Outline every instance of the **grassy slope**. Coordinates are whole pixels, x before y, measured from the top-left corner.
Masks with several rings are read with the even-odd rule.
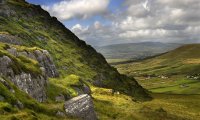
[[[153,94],[151,95],[155,98],[151,101],[145,102],[133,102],[131,97],[124,95],[112,95],[112,94],[109,89],[95,88],[93,88],[93,93],[94,101],[97,113],[100,117],[100,119],[105,120],[158,120],[196,120],[200,119],[200,104],[198,104],[198,103],[200,96],[198,95],[189,95],[157,94]]]
[[[121,72],[130,76],[137,76],[136,78],[141,85],[151,91],[153,96],[154,100],[148,102],[142,103],[136,103],[130,102],[130,99],[124,96],[120,95],[116,95],[112,97],[108,92],[96,92],[94,96],[98,100],[94,101],[97,106],[101,106],[97,108],[103,115],[103,119],[107,119],[114,118],[119,119],[121,118],[129,120],[133,119],[156,120],[164,119],[169,120],[182,120],[186,119],[193,120],[199,120],[200,118],[199,100],[200,96],[200,81],[187,78],[186,76],[195,74],[199,73],[199,69],[200,53],[196,52],[200,50],[200,44],[194,44],[192,45],[187,45],[179,48],[164,55],[153,58],[139,62],[118,65],[116,66]],[[101,108],[103,103],[106,103],[113,107],[110,108],[108,107]],[[120,114],[119,110],[120,109],[124,110],[124,114]],[[166,78],[161,78],[157,76],[169,76]],[[107,112],[105,111],[111,109],[115,112]],[[160,107],[164,109],[167,113],[167,114],[160,109]],[[152,77],[148,77],[149,75],[153,75]],[[119,113],[119,114],[113,114],[111,113]],[[185,85],[185,87],[181,86]],[[126,110],[123,109],[126,108]]]
[[[189,45],[185,45],[181,47],[166,54],[153,58],[139,62],[125,64],[119,65],[116,66],[120,72],[126,74],[130,76],[137,76],[138,81],[146,88],[154,92],[161,92],[181,94],[199,94],[200,90],[198,86],[200,85],[200,81],[198,80],[192,80],[185,77],[188,76],[194,75],[200,73],[200,68],[199,70],[200,64],[200,52],[196,52],[200,50],[200,44],[193,44]],[[151,76],[168,76],[168,78],[163,79],[156,77],[152,77],[148,78],[149,74]],[[181,87],[182,85],[186,85],[185,87]]]
[[[84,44],[86,43],[80,40],[54,17],[52,18],[46,11],[42,10],[40,6],[31,5],[26,3],[21,0],[8,0],[7,4],[10,9],[15,11],[13,15],[9,17],[4,17],[0,16],[0,28],[1,32],[7,33],[18,37],[24,45],[28,47],[32,46],[36,46],[49,51],[53,57],[55,63],[60,73],[60,78],[58,79],[63,79],[67,76],[74,74],[79,77],[84,81],[90,84],[96,79],[102,79],[102,86],[105,87],[113,88],[133,96],[134,96],[135,92],[139,98],[146,96],[144,91],[134,80],[120,75],[115,68],[110,67],[110,66],[102,55],[97,53],[91,46]],[[131,91],[128,89],[135,90],[135,87],[137,91]]]

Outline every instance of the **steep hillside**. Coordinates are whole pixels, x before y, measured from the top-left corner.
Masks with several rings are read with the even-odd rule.
[[[137,43],[119,44],[106,46],[100,47],[95,48],[107,58],[105,59],[139,59],[144,58],[149,56],[153,56],[157,54],[164,53],[174,49],[180,46],[181,46],[181,44],[173,43],[169,43],[151,42],[140,42],[142,43]]]
[[[80,77],[83,81],[94,84],[96,86],[113,88],[128,94],[133,95],[133,92],[130,92],[125,84],[129,84],[130,89],[134,89],[138,87],[138,90],[145,94],[142,88],[135,82],[131,85],[129,81],[133,82],[135,80],[128,80],[128,78],[125,78],[118,73],[117,70],[109,66],[106,61],[102,55],[97,53],[93,48],[82,41],[71,32],[62,24],[54,17],[51,17],[48,12],[42,10],[40,6],[31,5],[27,3],[22,0],[6,0],[7,2],[1,5],[0,14],[1,14],[0,21],[0,28],[1,32],[0,35],[4,40],[0,40],[4,43],[6,38],[8,39],[6,42],[13,44],[20,44],[28,47],[35,46],[48,51],[52,56],[58,70],[60,74],[60,77],[64,77],[68,75],[74,74]]]
[[[178,48],[165,54],[152,58],[138,62],[131,63],[118,65],[116,66],[121,73],[126,74],[130,76],[138,77],[138,81],[146,88],[152,91],[157,92],[177,93],[180,94],[200,94],[200,91],[198,86],[200,85],[200,53],[197,51],[200,51],[200,44],[191,44],[189,45],[185,45]]]

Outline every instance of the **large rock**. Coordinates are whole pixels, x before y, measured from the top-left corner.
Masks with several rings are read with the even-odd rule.
[[[97,120],[97,118],[96,114],[94,110],[94,106],[91,98],[88,94],[84,94],[82,95],[81,95],[77,97],[73,98],[70,100],[65,102],[65,103],[64,107],[67,114],[67,115],[79,118],[83,120]]]
[[[18,87],[22,90],[24,91],[32,97],[41,102],[45,101],[47,97],[46,94],[45,89],[47,84],[47,80],[46,76],[42,74],[40,75],[35,76],[30,73],[21,72],[20,74],[15,74],[13,68],[11,67],[14,62],[7,56],[2,56],[4,57],[0,57],[0,75],[8,78]],[[10,89],[9,87],[5,82],[1,80],[2,83],[12,91],[13,91],[11,87]]]
[[[6,48],[7,51],[11,54],[16,57],[23,56],[27,57],[34,60],[38,61],[38,62],[40,66],[38,69],[41,69],[42,73],[37,75],[31,74],[33,73],[27,73],[27,71],[24,71],[20,70],[19,73],[14,72],[17,71],[11,66],[16,63],[9,57],[4,55],[5,56],[0,57],[0,76],[4,76],[11,80],[13,83],[32,97],[41,102],[45,101],[47,98],[46,91],[45,89],[47,85],[47,77],[56,77],[58,76],[58,72],[48,51],[44,50],[23,51],[18,51],[15,47],[12,47],[8,45]],[[5,40],[5,36],[3,36],[2,40]],[[2,36],[0,34],[0,42]]]
[[[35,50],[34,52],[36,59],[43,68],[44,66],[47,75],[50,77],[58,77],[59,75],[55,65],[54,64],[54,63],[48,51],[44,50],[40,51],[41,50]]]
[[[46,89],[47,82],[47,80],[44,76],[40,75],[36,76],[38,77],[34,77],[30,74],[24,73],[19,74],[21,75],[15,75],[15,77],[10,80],[21,89],[34,98],[38,101],[41,102],[45,101],[47,97],[45,87]]]
[[[44,68],[45,75],[47,75],[49,77],[58,77],[59,75],[55,65],[52,58],[51,57],[48,51],[44,50],[36,50],[32,52],[25,51],[19,52],[18,52],[16,48],[12,47],[6,50],[8,51],[8,52],[13,55],[17,57],[20,56],[25,56],[27,57],[35,60],[38,61],[39,65],[43,68]]]

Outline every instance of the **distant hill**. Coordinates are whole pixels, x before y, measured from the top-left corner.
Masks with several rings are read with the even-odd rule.
[[[200,80],[200,44],[192,44],[188,45],[185,45],[178,48],[162,55],[153,57],[149,59],[142,60],[138,62],[127,63],[114,66],[121,72],[119,73],[125,74],[129,76],[134,76],[142,86],[153,92],[162,93],[184,94],[200,94],[200,88],[199,90]]]
[[[107,46],[97,47],[96,46],[97,51],[103,54],[106,58],[107,59],[139,59],[147,57],[152,56],[169,51],[181,46],[183,44],[174,43],[170,43],[152,42],[142,42],[140,43],[135,43],[117,44]]]
[[[137,72],[135,71],[140,71],[141,74],[183,74],[194,74],[200,72],[200,51],[200,44],[191,44],[189,45],[185,45],[180,47],[165,54],[148,59],[140,61],[141,62],[134,62],[126,64],[118,65],[117,67],[120,69],[126,68],[126,69],[130,75],[133,72],[131,71]]]

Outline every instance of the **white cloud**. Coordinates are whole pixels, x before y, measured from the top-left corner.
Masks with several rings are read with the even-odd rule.
[[[83,32],[88,30],[88,26],[86,27],[81,26],[80,24],[77,24],[72,27],[72,31],[77,31],[75,32],[79,31]]]
[[[200,32],[200,13],[199,15],[200,7],[200,0],[125,0],[124,4],[127,8],[125,11],[121,11],[116,13],[112,13],[106,17],[112,24],[108,25],[103,24],[98,21],[94,22],[91,26],[87,27],[82,27],[78,26],[74,27],[82,30],[76,31],[72,28],[73,32],[74,32],[82,39],[86,40],[89,44],[96,45],[101,45],[117,43],[124,43],[135,42],[148,41],[171,42],[183,42],[185,43],[200,42],[199,34]]]
[[[142,4],[145,10],[150,11],[150,7],[149,0],[147,0]]]
[[[119,36],[123,38],[143,38],[150,39],[158,37],[166,37],[168,35],[167,31],[163,29],[159,29],[151,30],[145,29],[147,30],[143,30],[131,31],[126,31],[125,33],[121,33]]]
[[[102,26],[100,22],[98,21],[97,20],[94,24],[94,28],[96,29],[100,29]]]
[[[105,12],[106,12],[107,8],[109,4],[110,0],[63,0],[63,1],[56,3],[50,6],[42,6],[45,10],[49,11],[52,16],[56,16],[58,19],[63,20],[67,20],[73,18],[78,18],[85,19],[94,15],[101,14]]]

